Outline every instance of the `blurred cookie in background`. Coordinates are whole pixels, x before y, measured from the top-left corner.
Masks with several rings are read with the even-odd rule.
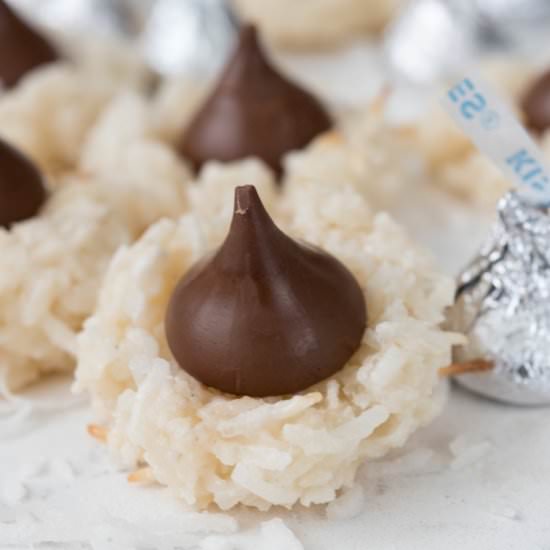
[[[245,21],[257,24],[268,40],[276,46],[291,49],[328,48],[341,45],[358,36],[381,31],[384,27],[396,14],[403,0],[317,0],[313,2],[295,2],[291,0],[229,0],[237,15]]]
[[[0,0],[0,49],[10,55],[0,55],[0,137],[26,154],[50,177],[49,181],[59,183],[63,180],[58,176],[75,168],[86,134],[108,102],[123,88],[142,89],[147,85],[148,73],[138,54],[123,40],[99,40],[92,33],[69,36],[47,30],[28,19],[26,14],[4,0]]]

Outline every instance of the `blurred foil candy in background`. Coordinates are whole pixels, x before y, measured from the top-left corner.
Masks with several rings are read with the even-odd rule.
[[[157,0],[152,2],[148,17],[140,37],[140,42],[147,62],[159,73],[165,75],[181,74],[183,72],[213,72],[223,64],[236,36],[237,25],[223,0]]]
[[[213,74],[224,62],[236,37],[237,24],[224,0],[10,0],[11,4],[36,22],[56,31],[69,34],[86,33],[93,37],[104,35],[123,36],[134,42],[141,51],[145,60],[155,72],[165,76],[188,73]]]
[[[546,0],[412,0],[402,14],[386,32],[384,50],[394,77],[416,85],[430,84],[452,76],[466,66],[473,65],[480,55],[493,53],[497,51],[509,54],[540,56],[541,46],[545,45],[550,23],[550,2]]]
[[[12,6],[40,24],[57,31],[81,33],[84,29],[91,33],[110,34],[118,34],[124,32],[128,24],[128,15],[124,11],[125,1],[107,0],[7,0]],[[137,3],[144,4],[138,0]]]
[[[460,277],[456,302],[449,315],[451,329],[465,333],[469,343],[455,350],[455,361],[462,362],[483,359],[493,362],[494,368],[488,372],[465,374],[457,377],[458,382],[477,393],[505,402],[524,405],[550,404],[550,220],[546,210],[526,205],[513,193],[508,193],[500,202],[498,208],[499,219],[487,244]]]

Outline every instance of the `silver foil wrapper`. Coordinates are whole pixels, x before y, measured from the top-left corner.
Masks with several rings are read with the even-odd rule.
[[[126,0],[7,0],[13,8],[21,12],[30,19],[54,31],[79,33],[86,32],[90,34],[120,34],[125,33],[129,17],[128,8]],[[132,2],[132,12],[136,6],[141,5],[141,0]]]
[[[455,361],[460,362],[483,359],[493,362],[494,368],[488,372],[464,374],[457,377],[458,382],[473,391],[491,398],[513,404],[534,405],[550,404],[550,217],[545,210],[524,204],[514,192],[506,195],[498,204],[498,220],[487,243],[473,261],[460,276],[455,304],[449,315],[449,323],[452,329],[462,332],[468,337],[468,344],[455,350]]]
[[[416,0],[408,3],[401,15],[389,28],[385,36],[384,51],[394,77],[416,85],[428,85],[454,76],[464,68],[476,64],[481,56],[497,52],[513,55],[547,59],[546,50],[548,31],[550,27],[550,2],[546,0]]]
[[[163,75],[179,75],[184,73],[207,74],[215,74],[225,61],[236,37],[237,25],[224,0],[151,0],[145,23],[139,36],[138,41],[148,64],[157,72]]]
[[[37,23],[57,32],[99,40],[103,36],[112,36],[122,38],[132,44],[141,52],[146,63],[157,73],[164,76],[188,74],[207,76],[215,73],[223,63],[230,51],[236,36],[237,24],[224,0],[7,0],[18,10]]]

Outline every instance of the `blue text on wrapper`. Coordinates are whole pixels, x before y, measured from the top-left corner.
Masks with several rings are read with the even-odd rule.
[[[460,83],[453,87],[448,93],[448,97],[455,103],[460,103],[460,111],[464,119],[473,119],[476,113],[480,113],[486,107],[487,102],[484,96],[476,90],[476,88],[470,79],[466,78]]]
[[[504,110],[499,114],[499,108],[491,108],[492,103],[499,104],[498,100],[491,101],[491,92],[484,93],[470,78],[464,78],[447,92],[447,96],[453,104],[458,105],[457,113],[464,122],[465,129],[475,121],[479,122],[480,126],[487,131],[497,130],[500,126],[501,114],[508,119],[508,125],[517,126],[520,133],[524,135],[527,146],[520,146],[512,153],[507,155],[502,159],[508,167],[517,177],[519,181],[538,192],[547,193],[550,183],[546,169],[528,149],[532,149],[528,135],[518,122]],[[540,206],[549,206],[548,201],[539,201]],[[481,82],[481,88],[485,87]]]
[[[479,121],[482,127],[486,130],[496,130],[500,125],[500,117],[497,111],[492,109],[487,108],[489,103],[486,97],[475,85],[469,78],[466,78],[449,90],[448,95],[449,99],[454,103],[458,104],[461,117],[466,120],[471,120],[478,115]]]
[[[506,158],[506,162],[521,179],[521,180],[537,190],[543,191],[549,183],[548,177],[544,174],[544,170],[536,160],[524,149],[521,149]]]

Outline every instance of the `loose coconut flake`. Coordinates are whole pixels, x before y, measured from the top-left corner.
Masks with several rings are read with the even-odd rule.
[[[281,519],[276,518],[269,521],[262,522],[259,529],[250,532],[227,536],[222,536],[218,535],[210,536],[203,540],[200,546],[200,550],[304,550],[304,547],[294,534]]]

